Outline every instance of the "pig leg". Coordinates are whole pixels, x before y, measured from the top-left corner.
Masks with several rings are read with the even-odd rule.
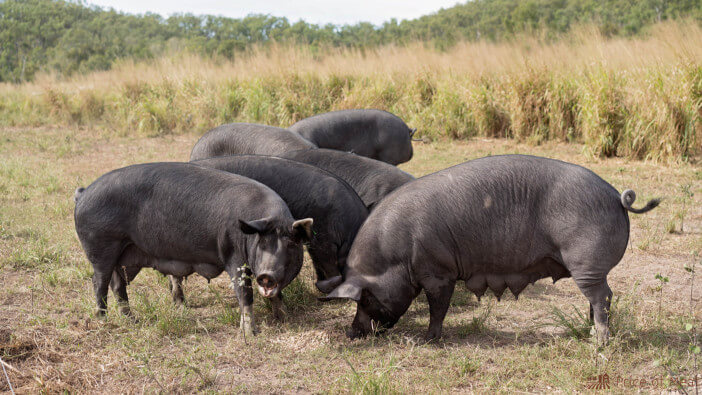
[[[429,328],[425,338],[426,341],[441,338],[443,322],[448,309],[455,286],[455,280],[433,277],[424,281],[422,285],[426,294],[429,306],[430,314],[430,319]]]
[[[107,293],[112,276],[122,250],[121,243],[117,242],[106,246],[103,248],[86,248],[86,254],[93,267],[93,274],[92,279],[97,307],[96,315],[101,316],[105,316],[107,309]]]
[[[227,271],[231,278],[231,282],[238,300],[240,308],[240,325],[246,336],[254,336],[257,332],[254,320],[253,309],[253,291],[251,279],[252,277],[252,272],[248,269],[240,271],[241,266],[235,265],[230,266],[234,268],[233,270],[227,269]]]
[[[284,309],[283,302],[282,293],[279,292],[278,295],[270,299],[272,310],[273,316],[275,320],[280,321],[284,320],[286,313]]]
[[[183,277],[171,275],[168,275],[169,279],[169,289],[170,289],[173,301],[177,305],[183,305],[184,303],[183,281]]]
[[[92,279],[96,301],[97,307],[96,315],[100,316],[104,316],[107,311],[107,294],[110,280],[112,276],[105,270],[94,270],[94,273]]]
[[[120,273],[120,268],[113,271],[112,278],[110,282],[110,286],[118,304],[120,313],[126,315],[130,315],[130,311],[127,292],[126,288],[127,286],[127,281],[124,277],[124,275]]]
[[[141,271],[142,262],[139,262],[140,256],[137,249],[128,247],[122,254],[115,269],[112,274],[110,285],[118,304],[120,313],[126,315],[130,315],[130,311],[126,287],[136,276]]]
[[[598,344],[603,346],[607,343],[609,335],[608,320],[612,296],[612,292],[607,283],[606,279],[595,281],[584,281],[576,278],[575,281],[581,291],[588,299],[590,303],[590,316],[594,321]]]
[[[126,315],[131,315],[126,287],[136,276],[140,272],[141,268],[140,267],[119,265],[113,272],[112,277],[110,282],[110,286],[117,301],[120,313]]]

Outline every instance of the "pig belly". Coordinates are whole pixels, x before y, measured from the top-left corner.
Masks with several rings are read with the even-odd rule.
[[[171,275],[179,277],[186,277],[195,272],[195,269],[193,264],[185,262],[172,260],[154,260],[152,268],[162,273],[167,275]]]
[[[153,269],[154,269],[162,273],[182,277],[186,277],[191,274],[196,273],[209,280],[218,276],[223,272],[223,269],[213,264],[199,263],[194,264],[186,262],[170,260],[159,260],[153,264]]]
[[[527,267],[520,271],[511,272],[493,273],[488,270],[480,271],[473,271],[465,281],[466,287],[479,298],[483,295],[488,288],[492,291],[499,300],[508,287],[516,299],[527,285],[531,284],[543,278],[552,277],[554,283],[559,279],[571,276],[566,268],[554,259],[546,258]]]
[[[220,275],[223,271],[223,269],[215,265],[203,263],[193,265],[196,273],[205,278],[209,281],[210,280]]]

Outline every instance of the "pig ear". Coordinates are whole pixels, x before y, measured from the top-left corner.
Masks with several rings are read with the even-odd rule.
[[[292,227],[293,234],[301,239],[306,241],[310,241],[313,235],[312,227],[313,225],[313,218],[306,218],[294,221]]]
[[[341,275],[338,275],[325,280],[316,281],[315,285],[318,290],[326,294],[330,293],[332,291],[342,283],[343,279]]]
[[[252,234],[257,233],[261,234],[266,232],[268,229],[269,223],[268,219],[262,219],[250,221],[245,221],[240,219],[239,222],[240,228],[244,234]]]
[[[416,133],[417,129],[418,128],[412,128],[414,129],[410,129],[409,135],[411,139],[415,133]]]
[[[362,289],[358,286],[349,282],[345,282],[340,285],[327,295],[323,297],[319,297],[318,300],[323,301],[329,301],[335,299],[350,299],[359,302],[361,298]]]

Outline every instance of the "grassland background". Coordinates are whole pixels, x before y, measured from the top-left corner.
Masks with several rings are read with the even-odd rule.
[[[484,42],[458,44],[444,53],[422,44],[381,47],[367,50],[331,49],[323,53],[301,46],[266,46],[232,62],[181,54],[143,63],[121,62],[111,70],[66,78],[40,74],[33,83],[0,85],[0,126],[90,126],[122,135],[154,136],[206,130],[225,122],[250,121],[285,127],[312,114],[339,109],[368,107],[386,109],[402,117],[425,138],[464,139],[474,137],[509,137],[535,145],[549,140],[584,143],[591,155],[672,161],[684,160],[699,153],[702,140],[702,31],[698,24],[681,22],[656,25],[648,37],[604,39],[594,27],[571,32],[556,43],[545,44],[526,36],[502,45]]]

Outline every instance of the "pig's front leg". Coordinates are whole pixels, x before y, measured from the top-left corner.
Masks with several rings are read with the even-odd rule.
[[[423,285],[428,302],[430,313],[430,319],[429,328],[425,337],[425,341],[430,341],[441,337],[443,322],[449,307],[451,298],[455,285],[455,280],[447,278],[441,278],[436,277],[424,279]]]
[[[284,308],[282,296],[282,292],[279,292],[276,296],[270,299],[272,310],[273,316],[275,320],[279,321],[283,321],[285,318],[286,312]]]
[[[251,271],[243,266],[236,267],[233,267],[233,270],[226,270],[230,276],[232,285],[239,303],[240,309],[240,327],[243,329],[245,336],[252,336],[257,334],[258,332],[255,325],[253,310],[253,290],[251,281],[252,275]]]

